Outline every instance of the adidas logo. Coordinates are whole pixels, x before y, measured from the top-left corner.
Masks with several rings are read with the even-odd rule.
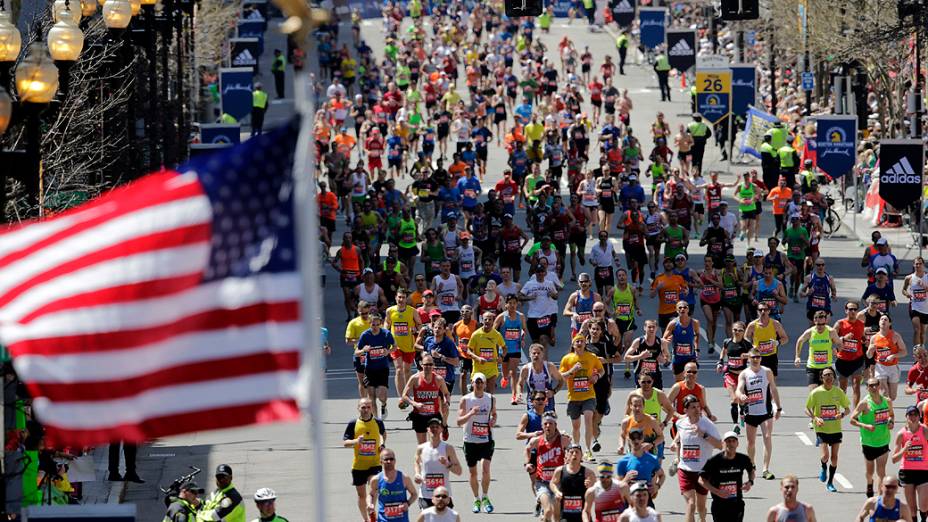
[[[678,41],[669,51],[669,55],[674,56],[693,56],[693,48],[689,45],[685,39]]]
[[[903,157],[892,167],[880,176],[880,182],[890,184],[916,184],[921,185],[922,181],[920,176],[916,175],[907,157]]]
[[[620,1],[613,11],[617,12],[621,12],[625,13],[634,11],[631,5],[627,0]]]
[[[233,61],[233,65],[255,65],[256,61],[249,49],[245,49],[235,57]]]

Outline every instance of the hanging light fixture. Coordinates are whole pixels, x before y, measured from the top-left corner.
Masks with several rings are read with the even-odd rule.
[[[146,6],[150,5],[153,6],[157,4],[157,0],[141,0],[141,4],[142,6]]]
[[[84,42],[84,38],[83,34],[77,25],[71,21],[69,9],[61,12],[61,18],[48,32],[47,36],[48,50],[53,60],[58,61],[67,61],[71,62],[76,61],[83,47]]]
[[[101,7],[105,5],[106,1],[107,0],[98,0],[99,4]]]
[[[128,26],[132,16],[132,9],[128,0],[107,0],[103,7],[103,16],[106,26],[110,29],[124,29]]]
[[[6,131],[10,122],[12,113],[12,102],[10,97],[4,88],[0,86],[0,136],[2,136]]]
[[[89,17],[96,13],[97,8],[97,4],[96,0],[80,0],[81,6],[81,13],[83,17]]]
[[[29,45],[25,57],[16,69],[15,76],[15,81],[20,102],[42,104],[49,103],[55,95],[58,89],[58,71],[50,56],[46,47],[42,41],[36,41]]]
[[[67,12],[67,15],[75,25],[79,24],[81,17],[81,10],[76,9],[72,10],[69,4],[69,0],[55,0],[53,7],[53,20],[58,23]]]
[[[0,62],[13,62],[18,58],[22,45],[22,41],[20,31],[11,21],[11,17],[10,13],[4,10],[3,0],[0,0]]]
[[[141,9],[141,0],[129,0],[129,1],[131,8],[131,13],[133,17],[138,15]]]

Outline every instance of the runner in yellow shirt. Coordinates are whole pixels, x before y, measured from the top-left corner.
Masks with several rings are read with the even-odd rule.
[[[419,313],[412,307],[407,305],[407,295],[406,290],[401,288],[396,293],[396,305],[390,307],[386,310],[384,327],[393,335],[398,350],[391,353],[395,368],[395,384],[397,390],[403,390],[411,374],[411,366],[415,359],[415,349],[414,344],[420,324]]]
[[[587,450],[584,456],[585,460],[590,461],[594,460],[592,452],[593,426],[593,414],[596,404],[595,392],[593,385],[605,373],[603,364],[595,354],[586,351],[586,337],[579,334],[572,340],[572,351],[564,356],[561,361],[559,371],[567,381],[568,389],[567,415],[571,419],[573,431],[573,441],[580,441],[580,417],[583,417],[585,428],[584,438]]]
[[[357,305],[358,317],[353,318],[348,324],[346,328],[345,337],[346,346],[354,353],[356,349],[356,344],[362,333],[370,328],[370,323],[368,319],[368,313],[370,309],[370,304],[363,300],[359,300]],[[363,399],[368,396],[364,382],[364,374],[365,356],[355,356],[353,362],[358,382],[359,397]]]
[[[483,373],[487,379],[487,392],[495,393],[496,378],[499,374],[500,351],[505,348],[505,342],[501,334],[492,327],[496,316],[493,312],[486,312],[481,316],[482,327],[478,329],[471,335],[468,346],[468,352],[473,362],[473,373]]]

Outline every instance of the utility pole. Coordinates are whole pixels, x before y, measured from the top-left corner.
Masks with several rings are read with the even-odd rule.
[[[771,27],[770,40],[770,48],[769,71],[771,95],[771,114],[776,115],[778,102],[777,98],[776,77],[776,61],[775,36],[772,28]]]

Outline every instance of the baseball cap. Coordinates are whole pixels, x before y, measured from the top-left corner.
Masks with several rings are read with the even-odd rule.
[[[459,235],[460,239],[471,239],[472,237],[471,233],[466,231],[462,231]]]
[[[221,476],[225,475],[230,476],[232,475],[232,470],[230,466],[226,464],[221,464],[217,466],[215,473],[216,476]]]
[[[603,462],[598,465],[597,470],[600,475],[606,474],[610,475],[614,474],[614,470],[612,464],[608,462]]]
[[[567,446],[566,451],[577,450],[581,450],[582,452],[582,446],[576,443],[572,443]]]
[[[434,417],[430,418],[427,424],[430,425],[434,423],[434,424],[438,424],[440,425],[443,423],[442,422],[441,418],[437,417]]]
[[[638,179],[636,175],[630,175],[628,178],[629,181],[636,181]]]
[[[441,316],[441,312],[439,310],[435,309],[434,309],[429,312],[429,317],[430,319],[437,316]]]
[[[800,219],[800,215],[795,213],[794,213],[790,215],[790,220],[796,220]]]
[[[730,439],[728,438],[733,438],[737,439],[738,438],[738,434],[733,431],[728,431],[726,432],[725,432],[722,438],[723,441]]]
[[[686,260],[686,256],[683,254],[677,254],[674,259],[677,260]]]
[[[487,382],[487,378],[484,374],[480,372],[477,372],[473,374],[472,378],[472,382],[477,382],[475,381],[481,380],[485,383]]]
[[[914,412],[915,413],[919,413],[919,408],[915,405],[911,405],[906,408],[906,410],[905,414],[908,415]]]
[[[503,215],[504,220],[505,219],[513,219],[513,218],[512,214],[507,213]]]
[[[197,483],[191,481],[183,484],[180,488],[181,491],[187,490],[188,491],[194,492],[199,494],[203,494],[205,492],[204,488],[199,487]]]
[[[888,272],[886,268],[884,267],[879,267],[875,272],[876,274],[880,274],[880,273],[888,275]]]
[[[423,297],[429,295],[434,295],[433,291],[429,289],[426,290],[422,292],[422,294]]]
[[[882,237],[875,243],[878,245],[887,245],[888,243],[887,239]]]
[[[761,251],[759,250],[755,250],[753,254],[753,257],[764,257],[765,254]]]
[[[635,493],[639,491],[648,491],[648,487],[646,482],[642,481],[637,481],[631,486],[630,491],[631,493]]]
[[[728,206],[728,202],[725,200],[721,200],[719,204],[721,206]]]
[[[368,267],[367,267],[363,270],[362,274],[366,275],[367,274],[373,274],[374,272],[372,268]]]

